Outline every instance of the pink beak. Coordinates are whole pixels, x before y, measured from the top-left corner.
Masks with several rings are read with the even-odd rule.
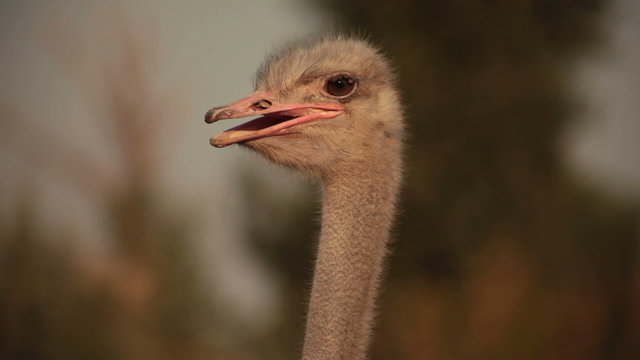
[[[212,123],[219,120],[263,115],[258,118],[230,129],[211,138],[210,143],[216,147],[223,147],[233,144],[267,137],[300,133],[290,129],[297,125],[319,120],[333,118],[343,113],[344,107],[335,103],[296,103],[284,104],[280,103],[268,92],[256,92],[246,97],[227,105],[213,108],[208,111],[205,116],[205,123]]]

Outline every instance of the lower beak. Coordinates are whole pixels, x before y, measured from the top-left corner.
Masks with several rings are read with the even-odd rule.
[[[314,121],[336,117],[345,110],[341,105],[334,103],[280,103],[268,92],[257,92],[230,104],[210,109],[205,116],[205,123],[211,123],[225,119],[240,118],[252,116],[262,116],[248,122],[230,129],[211,138],[210,143],[217,147],[223,147],[233,144],[271,136],[299,133],[290,129],[295,126]]]

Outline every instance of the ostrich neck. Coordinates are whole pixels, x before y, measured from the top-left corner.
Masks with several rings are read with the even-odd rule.
[[[376,295],[394,211],[400,176],[399,161],[380,162],[380,157],[370,164],[350,168],[348,172],[323,180],[323,198],[322,225],[308,314],[303,354],[303,360],[355,360],[364,359],[370,338]]]

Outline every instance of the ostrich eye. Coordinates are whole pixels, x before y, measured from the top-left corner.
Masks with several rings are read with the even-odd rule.
[[[337,97],[343,97],[352,93],[356,85],[356,81],[351,77],[347,75],[339,75],[329,79],[326,84],[326,92],[331,95]]]

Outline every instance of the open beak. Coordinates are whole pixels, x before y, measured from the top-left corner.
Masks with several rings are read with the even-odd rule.
[[[208,111],[205,116],[205,123],[211,123],[225,119],[240,118],[252,116],[260,116],[258,118],[234,127],[211,138],[210,143],[216,147],[223,147],[233,144],[266,137],[293,134],[297,133],[291,127],[309,122],[336,117],[345,110],[341,105],[333,103],[280,103],[268,92],[256,92],[246,97],[227,105],[213,108]]]

